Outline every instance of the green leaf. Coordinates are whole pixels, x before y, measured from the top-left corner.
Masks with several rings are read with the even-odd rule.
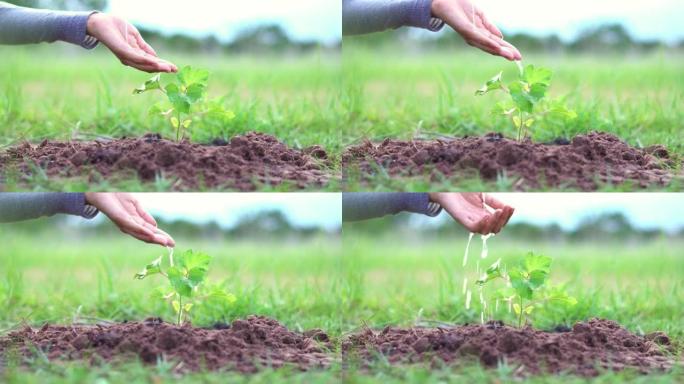
[[[188,86],[186,90],[187,98],[190,103],[194,103],[203,98],[205,95],[206,86],[201,84],[192,84]]]
[[[548,276],[548,275],[545,271],[539,270],[534,270],[529,273],[529,286],[533,289],[539,288],[540,287],[544,285]]]
[[[546,114],[549,118],[554,119],[565,121],[573,120],[573,119],[577,118],[577,113],[574,111],[567,108],[562,102],[558,101],[554,101],[550,103],[550,104],[547,110]]]
[[[193,306],[193,303],[187,303],[183,305],[183,308],[184,312],[189,312]]]
[[[173,301],[172,302],[172,306],[176,314],[177,313],[180,311],[180,302],[176,300],[175,300]]]
[[[528,93],[531,99],[535,102],[537,102],[545,97],[548,87],[548,85],[539,83],[534,83],[536,84],[531,84],[529,87],[529,91]]]
[[[545,294],[545,299],[553,304],[562,306],[563,307],[569,307],[573,306],[577,304],[577,299],[571,296],[569,296],[563,288],[559,286],[556,286],[549,289]]]
[[[531,252],[526,255],[523,264],[524,267],[527,272],[531,272],[537,270],[545,272],[550,274],[550,268],[552,260],[551,258],[543,255],[536,255]]]
[[[182,125],[183,125],[184,128],[188,128],[191,125],[192,121],[191,119],[187,119],[185,120],[184,120]]]
[[[511,97],[513,101],[516,105],[518,109],[524,112],[532,112],[534,105],[531,97],[525,89],[527,85],[519,81],[518,81],[510,84],[509,89]]]
[[[166,90],[168,99],[173,106],[176,111],[183,113],[189,113],[190,109],[190,103],[187,97],[179,88],[176,84],[172,83],[166,86]]]
[[[197,286],[202,283],[205,278],[208,271],[210,260],[211,262],[211,257],[205,253],[201,252],[196,252],[189,250],[179,256],[176,262],[179,267],[185,269],[188,280],[193,287]]]
[[[519,304],[515,303],[514,305],[513,303],[513,308],[516,315],[519,315],[521,311],[521,308]]]
[[[535,120],[532,118],[530,118],[525,121],[525,126],[527,127],[531,127],[531,126],[534,122]]]
[[[186,66],[179,71],[177,77],[183,85],[188,86],[194,84],[201,84],[205,86],[207,85],[209,74],[208,70],[202,69],[195,69],[190,66]]]
[[[171,120],[171,126],[172,124],[173,128],[178,128],[179,126],[179,119],[174,116],[175,117],[171,117],[170,122]]]
[[[516,128],[520,128],[521,126],[521,120],[519,116],[513,116],[513,122]]]
[[[476,281],[476,284],[483,285],[492,280],[498,278],[502,276],[501,272],[500,263],[501,259],[496,260],[490,267],[488,267],[482,277]]]
[[[516,106],[509,102],[497,102],[492,112],[493,114],[500,115],[506,115],[506,116],[510,115],[516,111]]]
[[[527,280],[525,276],[523,271],[518,268],[514,268],[509,271],[509,277],[511,284],[513,288],[519,296],[525,299],[531,299],[533,295],[533,290],[530,286],[529,280]]]
[[[148,264],[147,264],[143,270],[135,275],[134,278],[141,280],[150,275],[161,273],[161,264],[163,256],[161,256]]]
[[[196,268],[201,268],[208,269],[211,260],[211,256],[203,252],[196,252],[192,250],[188,250],[182,254],[178,255],[176,262],[177,265],[182,267],[188,270]]]
[[[168,273],[167,271],[169,281],[172,286],[177,293],[182,296],[189,297],[192,295],[192,291],[193,285],[191,281],[186,277],[181,269],[177,265],[169,268]]]
[[[502,72],[499,73],[486,82],[482,87],[475,92],[475,95],[484,95],[490,91],[503,88],[502,79]]]
[[[499,298],[500,299],[509,300],[513,298],[517,293],[515,289],[511,287],[504,287],[506,288],[501,288],[496,291],[495,297]]]
[[[173,292],[169,292],[167,288],[163,287],[158,287],[154,289],[153,289],[151,293],[150,294],[150,298],[154,300],[158,300],[162,301],[167,299],[169,295],[169,294],[173,294]]]
[[[139,87],[134,89],[133,94],[140,94],[150,90],[159,89],[161,88],[160,79],[160,74],[157,74],[148,80],[140,86]]]
[[[530,84],[542,84],[549,85],[551,80],[552,72],[550,69],[542,67],[536,67],[533,65],[527,65],[522,76],[522,80]]]

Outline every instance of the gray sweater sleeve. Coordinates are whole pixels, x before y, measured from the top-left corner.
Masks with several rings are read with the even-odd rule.
[[[403,211],[417,213],[421,213],[430,216],[437,216],[441,211],[441,207],[437,204],[430,201],[427,193],[343,193],[342,199],[343,213],[343,221],[358,221],[380,217],[391,214],[396,214]]]
[[[66,214],[75,215],[90,219],[96,216],[98,212],[96,208],[90,205],[86,204],[84,193],[0,193],[0,222],[9,222],[25,220],[54,215],[59,213]]]
[[[443,21],[432,16],[431,11],[432,0],[343,0],[343,35],[356,35],[383,31],[389,29],[394,29],[404,26],[418,27],[434,31],[440,30],[445,25]]]
[[[46,42],[63,41],[79,45],[88,49],[94,48],[98,42],[95,38],[86,34],[86,29],[88,18],[93,12],[69,12],[63,11],[41,10],[15,6],[4,2],[0,2],[0,44],[28,44]]]

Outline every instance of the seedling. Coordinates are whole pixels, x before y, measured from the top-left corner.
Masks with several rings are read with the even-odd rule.
[[[528,129],[543,116],[547,115],[568,120],[576,118],[576,113],[565,106],[561,100],[547,101],[545,97],[551,81],[552,71],[547,68],[528,65],[524,68],[520,65],[520,70],[518,79],[506,86],[502,79],[503,72],[500,72],[489,80],[479,89],[474,94],[478,96],[486,94],[491,91],[500,90],[510,96],[510,101],[496,103],[495,113],[504,115],[510,118],[513,125],[518,131],[518,141],[523,141],[527,136]]]
[[[150,112],[154,114],[159,114],[165,117],[176,131],[176,140],[180,141],[184,138],[186,130],[191,126],[193,119],[203,115],[210,115],[225,122],[232,120],[235,116],[233,112],[223,108],[219,100],[206,101],[209,72],[204,69],[195,69],[187,65],[179,71],[172,82],[162,86],[161,81],[161,75],[157,74],[134,90],[132,94],[139,94],[149,91],[158,90],[166,96],[169,102],[155,104]]]
[[[523,317],[527,318],[536,309],[551,301],[568,306],[573,306],[578,302],[575,298],[570,296],[560,287],[547,287],[546,283],[549,275],[552,259],[546,256],[533,254],[529,252],[522,262],[507,271],[501,266],[500,259],[493,263],[475,283],[480,286],[484,286],[497,279],[504,279],[507,283],[507,287],[499,289],[496,294],[497,298],[513,303],[513,308],[518,318],[518,328],[523,326]]]
[[[133,276],[141,280],[151,275],[159,274],[167,278],[171,289],[159,288],[155,292],[157,296],[170,302],[173,309],[177,316],[177,325],[182,325],[186,316],[197,303],[202,300],[210,300],[227,305],[232,304],[236,300],[235,296],[222,290],[216,286],[212,286],[208,289],[204,289],[206,276],[208,272],[211,257],[205,253],[188,250],[175,258],[171,249],[168,255],[168,268],[163,270],[163,255],[146,265],[142,271]]]

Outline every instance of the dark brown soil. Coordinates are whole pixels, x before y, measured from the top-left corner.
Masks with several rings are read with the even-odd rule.
[[[285,366],[291,366],[301,370],[323,368],[329,365],[331,358],[327,350],[331,347],[327,335],[318,329],[302,333],[292,332],[275,320],[263,317],[251,316],[244,320],[236,320],[230,326],[216,327],[212,329],[195,328],[188,325],[181,327],[165,323],[158,319],[149,319],[143,322],[134,322],[109,325],[86,326],[82,325],[66,326],[54,326],[46,325],[39,329],[27,327],[0,339],[0,356],[13,349],[21,355],[29,357],[35,354],[35,348],[39,348],[51,360],[86,360],[93,364],[103,361],[114,361],[138,356],[144,363],[155,364],[160,358],[175,363],[176,372],[203,370],[234,370],[245,373],[255,372],[263,367],[279,368]]]
[[[400,328],[388,327],[378,332],[369,329],[350,336],[342,344],[343,357],[347,361],[359,360],[366,363],[378,358],[378,354],[383,354],[390,364],[430,362],[437,366],[478,359],[485,367],[495,367],[501,362],[506,362],[515,369],[515,373],[521,376],[543,372],[550,373],[566,372],[584,376],[596,376],[600,369],[619,371],[630,367],[642,373],[669,369],[674,364],[668,353],[670,341],[664,333],[656,333],[642,337],[633,334],[612,321],[593,319],[587,322],[578,323],[565,332],[546,332],[527,327],[522,329],[513,328],[494,321],[484,325],[470,325],[445,328]]]
[[[596,190],[600,183],[616,185],[628,182],[637,187],[663,186],[669,183],[672,177],[666,167],[673,164],[667,149],[662,146],[653,146],[643,150],[632,147],[612,134],[593,132],[586,135],[578,135],[570,141],[560,140],[545,144],[526,141],[521,143],[504,138],[500,134],[492,133],[484,136],[430,141],[424,140],[400,141],[387,139],[378,144],[367,141],[357,146],[349,147],[343,155],[343,167],[349,173],[349,168],[360,171],[362,179],[366,179],[382,167],[392,176],[420,176],[429,175],[431,179],[479,177],[485,180],[496,180],[498,176],[504,174],[514,182],[513,186],[517,190],[533,188],[565,186],[582,190]]]
[[[179,143],[163,139],[159,135],[149,134],[139,138],[127,138],[105,141],[78,141],[66,142],[44,141],[37,145],[25,143],[0,154],[0,171],[16,168],[20,174],[31,176],[37,164],[51,178],[88,177],[88,181],[120,175],[137,175],[142,181],[150,182],[160,175],[170,180],[177,180],[173,185],[175,190],[195,189],[201,186],[208,188],[227,188],[241,190],[254,190],[260,185],[277,185],[286,182],[299,188],[318,187],[328,183],[329,176],[325,169],[329,164],[328,154],[321,148],[316,146],[301,150],[292,149],[272,136],[253,132],[242,136],[235,136],[229,141],[216,141],[211,145],[204,145],[183,141]]]

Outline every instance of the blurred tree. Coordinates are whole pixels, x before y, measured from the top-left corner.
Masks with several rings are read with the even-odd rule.
[[[573,51],[590,51],[594,52],[617,51],[624,51],[635,45],[629,33],[623,25],[619,24],[607,24],[594,27],[587,28],[581,31],[576,39],[569,45],[569,49]]]

